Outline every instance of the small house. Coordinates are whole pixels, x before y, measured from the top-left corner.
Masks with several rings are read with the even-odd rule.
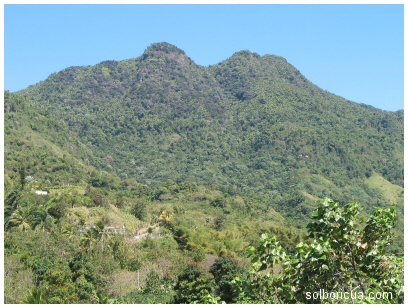
[[[34,192],[38,195],[48,195],[48,192],[46,191],[37,190]]]

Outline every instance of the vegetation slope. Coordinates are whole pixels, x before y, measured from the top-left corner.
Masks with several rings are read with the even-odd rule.
[[[311,244],[305,228],[316,207],[315,201],[328,196],[344,205],[352,201],[359,201],[358,210],[366,217],[378,207],[385,208],[395,205],[399,218],[394,215],[387,226],[387,230],[396,224],[396,242],[389,236],[381,253],[403,255],[403,111],[387,112],[365,105],[351,102],[322,90],[311,83],[283,58],[241,51],[219,64],[208,67],[198,66],[178,48],[164,42],[149,46],[141,57],[122,61],[105,61],[95,66],[68,68],[52,75],[46,80],[17,93],[5,92],[5,302],[93,303],[114,302],[130,303],[153,302],[216,302],[220,300],[245,302],[252,291],[238,282],[234,292],[230,283],[234,275],[248,278],[247,246],[256,246],[260,235],[265,232],[274,235],[288,253],[296,254],[298,241]],[[37,196],[35,190],[48,190],[47,196]],[[282,295],[276,294],[264,302],[272,302]],[[113,227],[123,234],[109,234]],[[194,295],[196,288],[202,288],[202,293]],[[261,298],[251,298],[255,302],[263,302]]]

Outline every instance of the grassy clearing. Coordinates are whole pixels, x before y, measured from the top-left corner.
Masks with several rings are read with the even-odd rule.
[[[96,221],[103,220],[106,222],[106,226],[112,226],[117,228],[121,228],[126,223],[126,230],[131,233],[134,233],[137,228],[145,227],[146,223],[139,221],[137,218],[130,214],[119,210],[113,206],[110,206],[110,208],[94,207],[95,208],[78,207],[70,209],[68,216],[75,220],[78,219],[85,221],[88,226],[95,225]]]
[[[365,181],[366,184],[373,188],[377,188],[381,190],[385,198],[387,198],[391,203],[396,204],[403,202],[403,195],[404,189],[401,187],[397,185],[393,184],[388,181],[383,177],[377,173],[373,173],[373,175]]]
[[[315,201],[319,200],[319,198],[310,194],[306,192],[302,192],[304,193],[302,194],[313,201]]]

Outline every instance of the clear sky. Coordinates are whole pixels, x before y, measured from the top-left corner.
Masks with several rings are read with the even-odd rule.
[[[155,42],[168,42],[182,49],[197,64],[206,66],[218,63],[232,56],[235,52],[246,49],[261,55],[270,54],[282,56],[293,65],[309,80],[323,89],[355,102],[368,104],[386,110],[395,111],[403,108],[404,88],[404,9],[402,5],[227,5],[10,5],[4,5],[4,89],[14,92],[45,79],[51,74],[71,66],[94,65],[105,60],[122,60],[140,56],[148,46]]]

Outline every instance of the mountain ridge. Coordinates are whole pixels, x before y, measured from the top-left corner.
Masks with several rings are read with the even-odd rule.
[[[290,194],[304,191],[320,198],[329,187],[334,199],[346,202],[353,196],[372,204],[374,200],[364,187],[364,180],[375,171],[394,184],[403,186],[403,112],[387,112],[370,106],[357,104],[323,90],[312,83],[282,57],[269,55],[261,56],[246,50],[240,51],[218,64],[206,67],[195,64],[182,50],[168,43],[157,43],[148,47],[140,57],[119,61],[104,61],[94,66],[72,67],[52,75],[40,83],[17,93],[53,112],[67,123],[69,128],[95,153],[94,166],[99,169],[115,173],[122,178],[134,178],[148,185],[156,185],[165,180],[187,180],[209,185],[228,193],[244,192],[266,195],[271,205],[282,208]],[[316,175],[330,180],[337,188],[320,184],[308,183]],[[285,192],[286,183],[292,188]]]
[[[61,79],[69,78],[75,72],[91,68],[108,67],[117,66],[121,63],[137,62],[138,59],[145,60],[149,58],[155,58],[159,55],[162,57],[166,55],[181,55],[191,65],[206,69],[210,69],[237,58],[245,57],[248,59],[254,58],[265,61],[269,60],[269,62],[280,62],[280,64],[285,64],[291,68],[294,75],[299,76],[302,81],[318,89],[323,93],[328,93],[344,99],[360,106],[368,106],[384,112],[398,112],[403,110],[393,111],[387,111],[362,103],[357,103],[346,99],[341,96],[334,94],[320,88],[311,82],[297,69],[287,61],[284,57],[270,54],[266,54],[262,56],[255,52],[251,52],[250,50],[243,50],[236,52],[230,57],[216,64],[205,66],[197,64],[189,57],[186,54],[183,50],[174,45],[164,42],[154,43],[147,47],[143,53],[138,57],[121,60],[104,60],[94,65],[76,66],[71,66],[58,72],[52,74],[46,79],[53,78],[62,74],[66,74],[58,79]],[[27,89],[38,86],[39,84],[43,84],[45,80],[30,86],[26,88],[15,92],[18,93],[25,93]],[[289,76],[289,80],[293,82],[293,76]],[[281,70],[281,76],[285,76]]]

